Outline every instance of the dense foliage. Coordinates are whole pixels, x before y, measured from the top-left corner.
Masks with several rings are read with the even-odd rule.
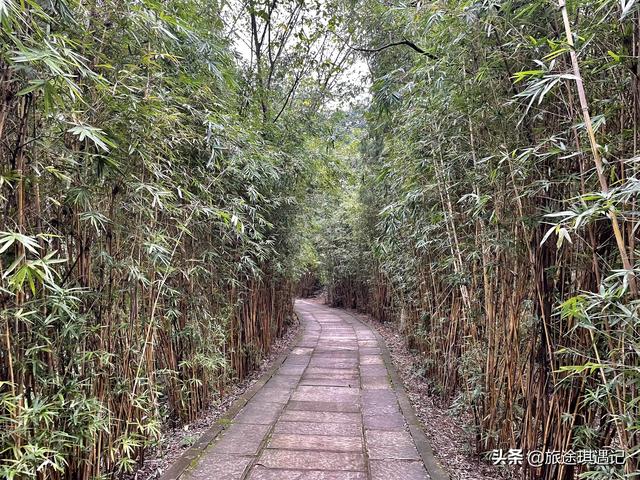
[[[433,382],[433,390],[466,418],[478,454],[496,448],[558,450],[625,449],[625,466],[551,464],[522,470],[530,478],[633,478],[640,453],[638,293],[638,122],[640,118],[640,14],[635,0],[515,1],[356,2],[151,0],[95,1],[0,0],[0,424],[0,475],[9,478],[95,478],[133,471],[167,425],[192,421],[232,381],[247,375],[287,326],[294,294],[310,294],[322,280],[332,305],[358,308],[397,325],[424,358],[419,371]],[[361,80],[349,67],[358,50],[374,78],[368,107],[349,106],[343,101]]]
[[[626,467],[553,465],[525,469],[523,475],[538,478],[630,478],[637,474],[639,447],[638,363],[640,342],[637,286],[633,276],[639,269],[637,240],[638,126],[640,111],[640,18],[635,1],[581,0],[572,2],[420,2],[390,8],[383,2],[366,2],[358,22],[373,74],[373,103],[366,115],[368,129],[357,170],[361,178],[357,204],[347,201],[330,229],[335,236],[317,244],[332,255],[324,270],[332,304],[358,308],[398,324],[425,359],[420,371],[433,382],[433,390],[467,415],[471,436],[479,453],[498,447],[565,451],[611,447],[627,451]]]
[[[330,5],[312,8],[295,1],[276,8],[275,2],[250,2],[234,6],[196,0],[135,0],[96,2],[0,0],[0,273],[0,323],[2,330],[0,357],[0,475],[4,478],[91,478],[132,471],[167,424],[193,420],[232,379],[241,378],[264,356],[291,316],[293,283],[297,253],[298,205],[307,190],[311,171],[308,160],[319,147],[308,148],[313,117],[340,82],[336,79],[348,51],[327,40],[326,21],[309,29],[309,15],[331,19]],[[240,32],[253,41],[250,58],[233,55],[231,39]],[[308,29],[281,28],[287,22],[299,22]]]

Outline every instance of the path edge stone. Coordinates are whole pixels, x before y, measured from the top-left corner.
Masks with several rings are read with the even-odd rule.
[[[404,384],[396,369],[384,339],[375,328],[359,319],[346,309],[340,309],[348,314],[355,320],[368,326],[374,334],[380,346],[383,358],[392,382],[393,389],[395,393],[402,412],[404,416],[415,445],[427,471],[432,480],[450,480],[450,476],[446,471],[439,463],[435,457],[430,443],[424,432],[424,427],[418,418],[405,390]]]
[[[245,405],[251,400],[279,369],[291,352],[300,341],[304,332],[300,317],[297,312],[294,311],[300,326],[298,333],[291,341],[289,345],[274,361],[270,368],[261,375],[250,388],[249,388],[234,401],[226,412],[211,426],[201,435],[199,439],[180,456],[177,460],[173,462],[169,468],[158,477],[158,480],[178,480],[201,456],[204,452],[231,423],[231,422]]]

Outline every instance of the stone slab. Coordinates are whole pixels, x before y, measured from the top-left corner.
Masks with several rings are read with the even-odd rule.
[[[287,450],[267,449],[262,454],[258,460],[257,464],[269,468],[308,470],[328,470],[365,471],[365,462],[364,457],[361,453],[341,452],[317,452],[301,450]]]
[[[250,480],[367,480],[367,475],[363,472],[337,471],[292,470],[272,469],[266,468],[262,466],[255,466],[248,478]]]
[[[274,428],[274,433],[291,433],[309,435],[321,435],[344,436],[356,436],[361,434],[362,430],[361,424],[357,423],[330,423],[308,422],[295,422],[279,421]]]
[[[299,422],[334,423],[352,423],[361,424],[361,417],[359,413],[326,412],[318,411],[308,411],[286,410],[280,417],[280,421]]]
[[[308,401],[297,401],[293,400],[288,403],[287,408],[289,410],[297,410],[316,411],[333,412],[356,413],[360,413],[360,408],[358,404],[351,402],[330,402]]]
[[[362,437],[354,436],[307,435],[274,433],[269,441],[268,448],[299,450],[328,451],[345,452],[362,452],[363,448],[363,442]]]
[[[363,415],[363,421],[365,429],[374,430],[405,430],[405,418],[398,412],[391,415],[380,414],[378,415]]]
[[[225,454],[206,453],[200,460],[194,469],[186,472],[185,478],[189,480],[241,480],[245,470],[254,457]]]
[[[251,402],[246,406],[244,407],[234,420],[234,423],[249,424],[260,424],[264,425],[274,423],[276,420],[282,409],[283,405],[279,403],[269,403],[265,402],[257,403]]]
[[[368,430],[366,433],[366,439],[369,457],[371,459],[378,459],[421,460],[412,439],[411,435],[406,431],[388,431]]]
[[[250,425],[237,423],[232,425],[223,431],[220,437],[210,449],[214,453],[253,455],[257,454],[261,444],[270,429],[269,425],[250,424]]]
[[[421,461],[384,460],[370,460],[371,480],[430,480],[431,477],[428,474]]]

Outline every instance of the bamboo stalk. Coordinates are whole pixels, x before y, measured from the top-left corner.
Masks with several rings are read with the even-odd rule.
[[[576,51],[571,27],[566,6],[566,0],[558,0],[558,4],[560,8],[566,35],[566,41],[570,48],[569,52],[573,69],[575,80],[577,90],[583,118],[590,144],[597,175],[602,191],[605,195],[609,192],[609,188],[601,157],[589,111],[589,107]],[[616,242],[629,284],[630,291],[634,298],[638,295],[633,267],[629,260],[625,244],[623,239],[618,220],[615,210],[611,207],[607,213],[610,220]]]

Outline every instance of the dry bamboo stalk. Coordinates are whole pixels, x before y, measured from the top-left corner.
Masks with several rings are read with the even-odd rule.
[[[607,194],[609,189],[603,166],[590,115],[588,103],[573,39],[572,31],[565,0],[558,0],[565,30],[567,44],[570,48],[570,56],[583,117],[592,151],[595,166],[599,182],[603,193]],[[610,219],[616,242],[624,268],[627,272],[626,276],[628,280],[630,290],[633,297],[637,297],[636,283],[632,265],[629,260],[616,213],[612,207],[607,214]],[[627,446],[626,432],[623,425],[619,425],[619,420],[614,415],[614,422],[621,447],[626,450]],[[607,380],[597,347],[591,330],[589,330],[594,351],[599,365],[599,371],[603,381],[606,385]],[[607,396],[612,416],[615,410],[610,392]]]
[[[574,73],[575,81],[582,113],[590,144],[597,175],[602,191],[606,195],[609,191],[608,180],[604,174],[604,169],[590,115],[588,103],[573,39],[573,35],[566,6],[566,0],[558,0],[558,4],[560,8],[566,35],[566,41],[570,48],[569,52]],[[630,290],[633,296],[637,297],[637,290],[635,276],[633,272],[633,267],[630,263],[616,213],[612,207],[607,213],[610,220],[623,266],[626,271]]]

